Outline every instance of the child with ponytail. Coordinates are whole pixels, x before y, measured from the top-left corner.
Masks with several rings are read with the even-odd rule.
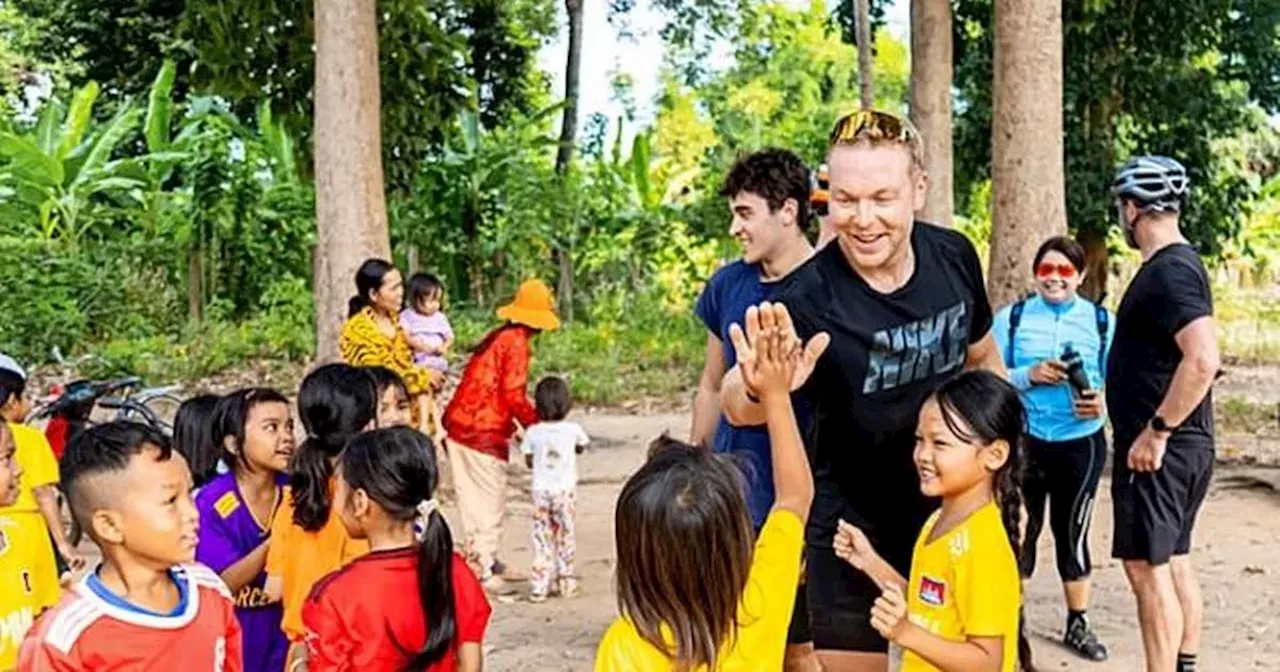
[[[371,552],[325,578],[314,588],[303,609],[310,672],[349,670],[480,671],[482,662],[481,642],[492,611],[479,582],[460,555],[454,552],[451,532],[433,497],[439,477],[430,440],[413,429],[399,427],[374,431],[357,437],[345,448],[338,471],[334,505],[350,538],[367,540]],[[417,600],[402,597],[417,593]]]
[[[1020,628],[1021,585],[1017,557],[1020,548],[1021,474],[1023,463],[1024,410],[1014,387],[988,371],[969,371],[945,382],[926,400],[920,412],[914,457],[924,495],[941,498],[942,506],[922,528],[914,549],[909,581],[877,554],[861,530],[841,520],[833,543],[837,555],[868,575],[883,591],[870,612],[871,624],[880,634],[903,651],[901,672],[972,670],[1011,672],[1031,669],[1030,652]]]
[[[335,464],[341,452],[353,438],[375,425],[377,396],[374,380],[365,370],[343,364],[329,364],[316,369],[302,381],[298,399],[298,411],[307,436],[293,458],[290,480],[272,524],[266,562],[266,591],[270,599],[281,599],[283,608],[282,628],[291,643],[287,670],[292,670],[305,652],[301,612],[306,598],[318,580],[368,551],[368,542],[349,537],[342,524],[334,498]]]

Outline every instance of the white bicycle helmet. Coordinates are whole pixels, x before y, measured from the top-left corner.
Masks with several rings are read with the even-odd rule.
[[[1117,199],[1130,199],[1137,202],[1142,212],[1180,212],[1189,193],[1190,180],[1185,168],[1181,163],[1168,157],[1149,155],[1132,158],[1119,169],[1114,180],[1112,190]]]

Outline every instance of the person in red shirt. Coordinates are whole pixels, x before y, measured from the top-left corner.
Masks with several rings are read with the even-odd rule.
[[[61,461],[63,485],[72,513],[102,551],[103,560],[36,622],[20,647],[18,669],[26,672],[66,672],[86,670],[237,672],[243,671],[241,631],[229,590],[214,571],[194,562],[199,518],[191,496],[192,480],[185,458],[170,449],[166,437],[138,423],[113,422],[86,430],[70,443]]]
[[[308,672],[424,670],[428,672],[478,672],[482,665],[482,640],[492,611],[484,591],[462,557],[454,552],[451,532],[433,497],[438,478],[431,441],[413,429],[398,426],[361,435],[346,446],[338,469],[334,501],[349,536],[368,540],[371,552],[320,580],[301,611],[308,653]],[[415,593],[420,599],[403,599]]]
[[[492,592],[505,595],[512,592],[500,576],[504,568],[497,558],[506,512],[505,492],[511,439],[518,429],[538,422],[538,415],[526,393],[531,352],[530,343],[535,334],[559,328],[551,290],[537,279],[525,281],[519,288],[513,302],[498,309],[497,315],[507,323],[489,333],[474,350],[443,417],[446,440],[461,515],[467,555],[481,575],[484,586]]]

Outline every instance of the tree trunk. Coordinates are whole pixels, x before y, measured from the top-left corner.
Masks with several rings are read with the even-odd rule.
[[[564,0],[569,20],[569,43],[566,67],[565,90],[565,105],[560,140],[555,167],[557,173],[563,175],[568,169],[576,142],[576,134],[578,113],[580,68],[582,44],[583,4],[582,0]]]
[[[1109,256],[1104,233],[1094,228],[1082,228],[1077,237],[1085,251],[1086,267],[1086,276],[1080,285],[1080,293],[1090,300],[1100,304],[1107,298],[1107,283],[1109,276]]]
[[[875,105],[874,80],[874,69],[872,35],[869,10],[869,0],[855,0],[857,41],[858,45],[858,65],[860,84],[860,100],[862,109],[873,109]]]
[[[198,323],[202,318],[202,297],[201,293],[202,283],[201,247],[198,241],[191,244],[188,251],[188,288],[189,322]]]
[[[376,13],[376,0],[317,0],[313,6],[316,44],[314,145],[318,236],[314,262],[314,288],[317,328],[317,360],[322,363],[338,359],[337,340],[347,313],[347,300],[354,292],[354,271],[369,257],[390,258],[390,247],[384,193],[380,123],[380,93]]]
[[[923,220],[949,227],[953,224],[954,206],[953,175],[952,101],[953,57],[952,13],[950,0],[911,0],[911,57],[910,108],[912,120],[922,135],[925,143],[925,167],[928,175],[929,187],[926,204],[921,216]]]
[[[1118,92],[1089,103],[1084,118],[1085,124],[1084,133],[1087,161],[1105,171],[1110,170],[1114,165],[1114,112],[1120,107],[1120,96]],[[1099,304],[1106,298],[1109,275],[1109,252],[1106,245],[1106,232],[1111,223],[1110,218],[1100,222],[1076,222],[1077,238],[1086,251],[1086,275],[1080,289],[1081,294]],[[1113,212],[1108,212],[1108,216],[1114,216]]]
[[[583,29],[583,0],[564,0],[569,22],[569,42],[566,66],[565,89],[565,107],[555,169],[561,180],[561,188],[565,187],[565,177],[573,157],[576,141]],[[563,239],[552,253],[558,269],[557,296],[560,312],[567,322],[573,321],[573,268],[571,251]],[[572,237],[574,232],[570,230],[568,237]]]
[[[991,306],[1000,307],[1023,295],[1032,282],[1031,262],[1036,249],[1047,237],[1066,233],[1063,122],[1063,72],[1061,0],[996,0],[992,139],[993,223],[989,277]]]

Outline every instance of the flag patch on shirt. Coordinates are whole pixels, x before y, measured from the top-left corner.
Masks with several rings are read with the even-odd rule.
[[[942,606],[945,602],[946,585],[944,581],[935,580],[927,576],[922,576],[919,594],[919,599],[925,603],[936,606]]]
[[[215,502],[214,507],[218,514],[225,519],[239,507],[239,503],[238,499],[233,492],[227,492]]]

